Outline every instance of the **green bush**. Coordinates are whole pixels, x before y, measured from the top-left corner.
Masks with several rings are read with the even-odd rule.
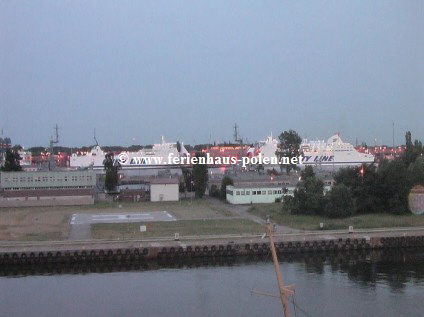
[[[326,197],[325,216],[332,218],[338,218],[349,217],[353,215],[355,210],[354,205],[354,201],[351,193],[348,187],[342,184],[334,186],[330,192],[328,193]]]
[[[230,185],[234,185],[233,179],[230,177],[229,176],[225,176],[222,180],[220,192],[220,195],[221,199],[225,200],[226,198],[226,186]]]

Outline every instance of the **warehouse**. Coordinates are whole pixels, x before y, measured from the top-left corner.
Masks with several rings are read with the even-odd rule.
[[[94,204],[94,197],[96,181],[96,177],[93,171],[84,170],[86,171],[46,171],[24,172],[0,172],[0,207],[35,206],[79,205]]]

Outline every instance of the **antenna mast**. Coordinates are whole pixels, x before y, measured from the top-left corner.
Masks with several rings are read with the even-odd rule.
[[[56,123],[54,130],[55,128],[55,138],[51,137],[50,142],[50,152],[49,167],[48,165],[50,171],[51,169],[51,168],[54,163],[54,144],[58,144],[59,142],[59,128],[57,124]]]
[[[96,146],[98,146],[98,142],[96,136],[96,128],[94,128],[94,139]]]
[[[236,123],[235,122],[234,129],[234,139],[235,143],[239,143],[240,145],[244,142],[243,141],[241,137],[238,132],[238,127]]]
[[[395,138],[394,132],[395,134],[394,128],[395,130],[395,122],[393,122],[392,125],[392,136],[393,146],[393,151],[394,149],[395,145],[394,136]]]
[[[243,138],[239,135],[238,131],[238,127],[236,123],[235,122],[234,129],[234,142],[237,144],[239,144],[239,155],[238,159],[240,159],[244,156],[243,149]],[[238,167],[240,170],[240,166],[239,164],[235,164],[234,166],[234,170],[236,170]]]

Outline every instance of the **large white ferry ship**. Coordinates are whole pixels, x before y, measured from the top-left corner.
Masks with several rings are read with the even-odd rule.
[[[301,143],[299,151],[303,158],[303,165],[332,166],[356,166],[368,163],[374,163],[374,155],[367,153],[360,153],[354,148],[352,144],[343,142],[339,135],[335,134],[326,141],[309,141],[305,138]],[[276,156],[275,152],[278,150],[278,141],[270,135],[265,141],[258,142],[258,153],[261,153],[263,157],[267,157],[271,158]]]
[[[276,152],[278,148],[278,140],[273,137],[272,132],[271,135],[267,137],[268,138],[264,141],[259,141],[258,144],[258,154],[261,153],[263,157],[267,157],[271,158],[272,157],[276,157]]]
[[[103,162],[107,153],[102,150],[101,147],[97,145],[92,148],[91,151],[84,153],[73,153],[70,158],[70,167],[77,168],[103,168]]]
[[[122,169],[135,168],[169,168],[177,164],[169,164],[168,158],[183,157],[189,153],[181,142],[179,150],[177,143],[166,143],[162,136],[162,143],[155,144],[150,148],[142,149],[136,152],[123,152],[114,154],[114,159],[120,161]],[[74,168],[84,168],[103,169],[103,162],[107,153],[100,148],[102,147],[98,146],[93,147],[90,152],[81,154],[75,153],[71,155],[70,162],[70,166]]]
[[[308,165],[331,166],[356,166],[369,163],[374,163],[374,156],[371,154],[358,152],[352,144],[343,142],[341,138],[337,133],[329,138],[326,142],[324,140],[316,141],[309,141],[305,138],[300,146],[300,152],[303,157],[303,164]]]

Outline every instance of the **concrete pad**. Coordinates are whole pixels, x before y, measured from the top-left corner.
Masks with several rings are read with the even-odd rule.
[[[107,223],[117,223],[140,222],[146,222],[169,221],[176,221],[177,219],[166,211],[153,211],[155,212],[131,213],[126,213],[104,214],[74,214],[71,216],[70,223],[72,225],[84,224]]]

